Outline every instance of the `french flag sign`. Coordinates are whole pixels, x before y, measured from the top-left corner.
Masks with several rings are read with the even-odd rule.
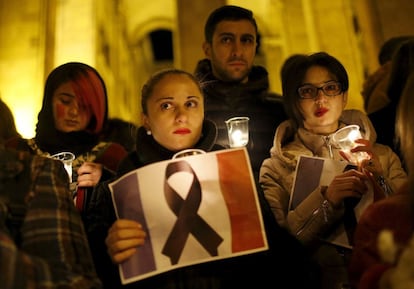
[[[139,247],[135,255],[119,266],[122,284],[127,284],[180,267],[267,250],[268,246],[256,189],[248,155],[246,148],[236,148],[183,157],[151,164],[128,173],[109,185],[116,213],[118,218],[131,219],[140,223],[148,234],[143,246]]]

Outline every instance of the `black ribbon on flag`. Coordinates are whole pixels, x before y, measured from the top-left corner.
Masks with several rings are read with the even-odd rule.
[[[177,264],[190,233],[192,234],[211,256],[218,256],[218,247],[224,239],[205,221],[197,213],[201,203],[202,195],[201,187],[198,178],[190,165],[184,161],[177,162],[169,163],[166,168],[164,187],[164,193],[168,205],[177,217],[177,219],[170,234],[163,248],[162,253],[170,258],[172,265]],[[178,172],[187,172],[193,174],[193,180],[185,200],[168,184],[169,177]]]

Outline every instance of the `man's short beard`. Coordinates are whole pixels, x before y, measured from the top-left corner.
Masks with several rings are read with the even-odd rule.
[[[215,69],[217,70],[213,70],[214,76],[220,80],[225,82],[234,83],[240,83],[244,81],[248,78],[248,76],[250,73],[251,69],[250,69],[240,77],[233,77],[231,74],[224,70],[218,69],[220,70]]]

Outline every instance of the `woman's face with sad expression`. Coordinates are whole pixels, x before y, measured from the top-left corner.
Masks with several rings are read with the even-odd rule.
[[[68,132],[81,131],[86,129],[90,121],[90,115],[85,107],[79,103],[76,96],[70,81],[62,84],[54,91],[52,102],[54,119],[55,121],[55,126],[57,130],[67,133]]]

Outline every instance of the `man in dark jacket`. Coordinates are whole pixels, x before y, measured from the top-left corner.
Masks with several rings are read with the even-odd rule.
[[[207,59],[200,60],[196,68],[195,74],[202,83],[205,96],[205,117],[215,122],[218,128],[218,137],[217,141],[221,146],[229,147],[228,137],[225,120],[238,116],[249,116],[249,142],[247,146],[255,176],[257,177],[263,160],[269,156],[269,151],[272,145],[275,131],[279,123],[286,119],[281,96],[274,93],[269,92],[268,74],[265,68],[253,64],[258,45],[256,22],[251,11],[240,7],[227,5],[219,8],[211,13],[205,25],[205,41],[202,46]]]

